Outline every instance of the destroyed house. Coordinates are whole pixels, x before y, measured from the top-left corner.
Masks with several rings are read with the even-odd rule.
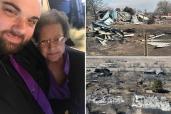
[[[117,19],[118,21],[129,22],[131,21],[132,17],[128,12],[118,12],[118,18]]]
[[[131,19],[131,15],[130,14],[126,12],[121,12],[123,11],[119,12],[115,10],[105,10],[103,11],[99,11],[98,14],[99,20],[102,20],[107,22],[112,21],[110,22],[114,21],[113,22],[119,21],[128,22],[129,21],[130,23]]]
[[[102,10],[104,11],[99,11],[98,14],[99,19],[104,20],[108,18],[111,18],[112,20],[117,19],[117,11],[111,10]]]
[[[110,10],[102,10],[104,11],[99,11],[98,13],[98,17],[100,21],[103,21],[106,25],[110,25],[114,22],[130,22],[134,24],[138,24],[147,23],[149,19],[147,16],[141,13],[138,13],[134,15],[131,15],[130,13],[122,11]]]

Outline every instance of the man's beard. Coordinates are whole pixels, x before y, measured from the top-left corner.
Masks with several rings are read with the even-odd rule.
[[[23,42],[24,38],[22,38],[22,42],[20,44],[16,44],[11,42],[7,40],[3,37],[4,35],[7,31],[3,32],[0,32],[0,54],[6,54],[4,55],[9,54],[13,54],[20,50],[23,46],[24,45],[28,42],[24,42],[24,40]]]

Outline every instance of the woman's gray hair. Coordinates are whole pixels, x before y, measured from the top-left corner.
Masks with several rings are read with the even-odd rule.
[[[47,25],[54,24],[61,24],[62,28],[64,33],[63,33],[65,38],[69,38],[69,31],[70,27],[69,25],[68,18],[64,12],[59,11],[55,9],[52,9],[52,10],[45,12],[40,16],[40,20],[37,22],[33,36],[34,37],[34,41],[37,43],[39,42],[40,38],[40,32],[43,27]]]

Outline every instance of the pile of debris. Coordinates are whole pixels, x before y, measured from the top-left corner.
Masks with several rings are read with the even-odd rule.
[[[169,13],[168,15],[158,16],[158,14],[155,18],[155,23],[158,24],[171,24],[171,15]]]
[[[92,22],[91,29],[92,30],[87,33],[87,36],[95,37],[95,39],[96,39],[104,46],[106,46],[108,41],[122,41],[120,42],[124,41],[124,38],[129,37],[135,36],[134,35],[135,29],[131,29],[121,30],[116,28],[112,28],[111,26],[106,25],[104,21],[103,20],[99,20],[95,22]]]
[[[107,90],[103,88],[104,89],[100,89],[96,91],[89,95],[87,95],[86,100],[87,98],[87,103],[93,102],[93,103],[101,105],[112,104],[119,104],[124,103],[124,101],[122,97],[123,96],[112,96],[111,94],[107,94]]]
[[[148,108],[155,109],[160,109],[164,111],[171,111],[171,106],[169,102],[166,98],[167,97],[159,96],[151,95],[153,96],[148,95],[150,96],[136,95],[136,93],[133,97],[132,107],[143,108],[145,108],[150,109]]]
[[[129,37],[130,37],[134,36],[135,30],[134,28],[123,30],[122,30],[115,28],[111,27],[112,24],[117,23],[123,21],[121,22],[127,23],[142,24],[142,23],[147,21],[148,19],[149,18],[141,14],[132,15],[127,12],[120,11],[120,12],[113,10],[107,10],[103,11],[98,11],[99,19],[94,22],[92,22],[92,24],[89,30],[89,32],[87,32],[87,36],[95,37],[103,46],[106,46],[108,41],[124,41],[124,38]]]
[[[170,41],[171,43],[171,41],[169,37],[169,34],[171,33],[166,33],[168,32],[164,33],[160,33],[149,35],[147,39],[147,44],[150,45],[154,46],[156,48],[160,48],[167,47],[171,45]],[[146,40],[141,40],[144,41]]]
[[[99,20],[104,22],[104,24],[109,25],[113,24],[114,23],[119,23],[117,22],[126,24],[129,23],[136,24],[140,24],[147,23],[149,19],[147,16],[142,13],[137,13],[133,15],[130,14],[130,13],[122,11],[110,10],[103,10],[105,11],[100,11],[98,12],[99,18]]]
[[[87,30],[89,30],[87,33],[87,37],[93,37],[98,41],[104,46],[108,46],[108,41],[118,41],[122,43],[123,42],[128,40],[125,40],[129,37],[131,37],[135,36],[135,32],[136,32],[135,28],[131,28],[123,30],[117,28],[112,26],[114,24],[121,24],[119,23],[128,24],[147,24],[149,20],[149,17],[142,13],[137,13],[133,15],[130,14],[130,13],[122,11],[110,10],[107,10],[103,11],[99,11],[98,14],[99,19],[92,23],[91,27]],[[143,37],[147,37],[147,42],[146,44],[154,46],[156,48],[161,48],[170,46],[170,41],[166,41],[165,37],[169,37],[169,34],[167,33],[161,33],[157,34],[153,34],[148,36],[145,36]],[[144,41],[146,40],[141,40]]]
[[[145,75],[154,75],[155,76],[166,75],[166,73],[163,69],[159,68],[154,68],[156,69],[149,69],[145,71],[144,72]]]

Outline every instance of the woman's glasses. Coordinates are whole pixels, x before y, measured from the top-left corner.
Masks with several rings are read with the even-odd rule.
[[[49,47],[49,43],[50,45],[52,42],[52,44],[57,46],[58,45],[64,43],[66,40],[66,38],[62,36],[62,37],[51,39],[47,40],[43,40],[39,42],[39,46],[44,47]]]

